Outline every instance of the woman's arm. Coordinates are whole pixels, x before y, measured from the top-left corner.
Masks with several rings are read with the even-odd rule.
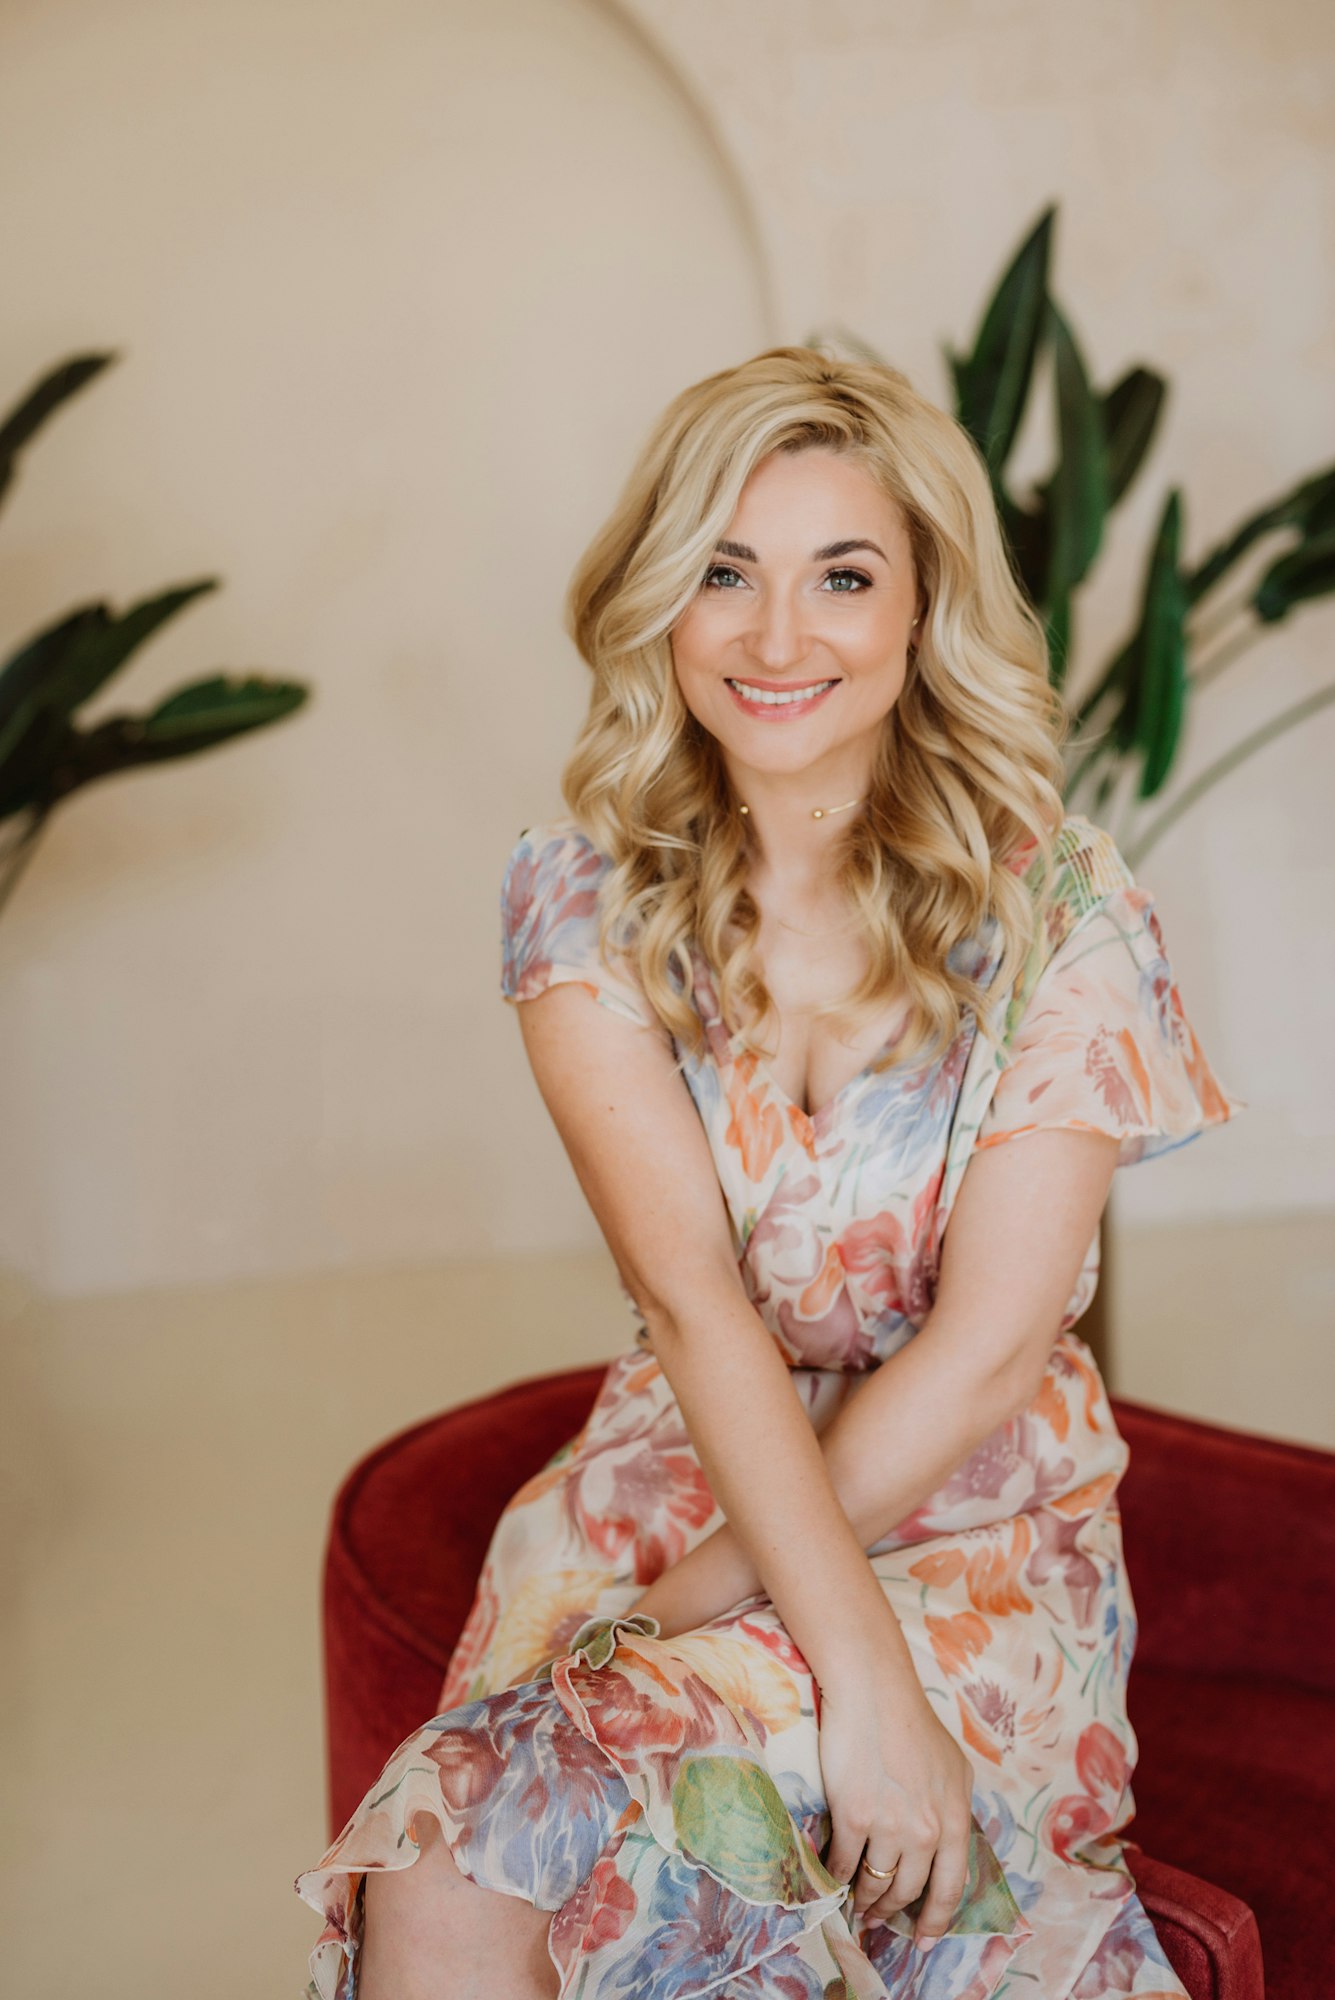
[[[822,1688],[819,1753],[833,1830],[826,1865],[839,1880],[858,1878],[854,1905],[886,1912],[923,1897],[914,1934],[925,1948],[944,1931],[963,1891],[968,1866],[971,1765],[924,1695],[904,1635],[837,1492],[822,1447],[793,1390],[788,1367],[744,1291],[712,1154],[665,1034],[613,1019],[579,986],[562,983],[518,1007],[534,1075],[680,1407],[703,1470],[754,1574]],[[885,1894],[858,1867],[864,1850],[899,1865]],[[944,1413],[918,1409],[918,1426],[930,1428]]]
[[[871,1374],[825,1428],[820,1440],[829,1478],[861,1547],[870,1547],[922,1504],[987,1436],[1029,1404],[1038,1392],[1060,1322],[1103,1207],[1115,1167],[1119,1142],[1103,1133],[1045,1129],[974,1156],[965,1173],[943,1240],[937,1297],[920,1332]],[[729,1520],[700,1543],[648,1589],[635,1606],[659,1618],[665,1634],[690,1629],[764,1587]]]
[[[564,983],[518,1006],[524,1039],[538,1086],[679,1404],[706,1477],[759,1581],[818,1678],[850,1654],[894,1661],[917,1682],[903,1636],[832,1485],[819,1442],[797,1399],[786,1364],[743,1288],[724,1202],[707,1139],[665,1035],[613,1017],[580,987]]]

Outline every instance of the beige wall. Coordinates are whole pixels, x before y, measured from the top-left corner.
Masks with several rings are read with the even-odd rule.
[[[943,402],[949,393],[941,346],[968,347],[990,283],[1045,204],[1058,201],[1055,279],[1096,381],[1106,386],[1137,360],[1160,368],[1172,385],[1165,421],[1145,474],[1120,512],[1080,618],[1086,666],[1101,663],[1124,634],[1160,506],[1172,483],[1185,487],[1186,551],[1195,559],[1256,508],[1335,456],[1335,125],[1328,114],[1335,63],[1335,12],[1310,0],[1086,0],[900,0],[766,0],[761,35],[756,0],[627,0],[707,105],[754,199],[785,338],[838,322],[858,332]],[[1335,895],[1335,708],[1273,746],[1187,817],[1145,860],[1188,1007],[1206,1049],[1250,1110],[1230,1128],[1118,1178],[1115,1213],[1125,1222],[1291,1213],[1335,1204],[1335,1062],[1330,1057]],[[1182,775],[1188,778],[1264,719],[1333,678],[1335,607],[1323,604],[1283,627],[1207,691],[1191,723]],[[1019,467],[1046,476],[1049,405],[1021,436]]]
[[[583,702],[583,670],[558,628],[563,583],[660,404],[692,376],[825,322],[850,324],[944,399],[940,343],[970,338],[986,281],[1044,201],[1058,197],[1061,291],[1102,379],[1141,355],[1168,370],[1175,392],[1151,477],[1118,524],[1084,628],[1091,659],[1118,633],[1163,486],[1182,477],[1194,550],[1331,450],[1331,149],[1313,81],[1335,38],[1328,13],[1303,6],[1013,6],[726,0],[471,4],[71,4],[5,15],[0,124],[12,167],[0,183],[10,302],[3,345],[10,397],[59,354],[114,344],[125,358],[38,442],[4,511],[0,587],[9,642],[89,593],[124,602],[169,581],[217,572],[227,585],[159,639],[99,706],[140,705],[218,664],[294,673],[314,683],[314,704],[265,739],[87,793],[60,815],[0,926],[0,1259],[60,1294],[594,1244],[597,1236],[529,1080],[496,984],[499,872],[516,833],[557,806],[556,776]],[[1323,1059],[1334,900],[1330,714],[1241,773],[1147,862],[1191,1014],[1224,1079],[1252,1105],[1238,1125],[1118,1181],[1126,1220],[1287,1212],[1335,1201],[1335,1065]],[[1318,607],[1222,681],[1193,724],[1189,766],[1328,674],[1335,613]]]
[[[219,665],[294,674],[314,684],[308,711],[264,738],[79,796],[57,819],[0,924],[0,1258],[61,1293],[589,1244],[595,1233],[524,1067],[514,1020],[498,996],[500,871],[519,830],[557,808],[556,773],[583,703],[585,670],[559,629],[565,579],[661,404],[687,380],[764,345],[770,322],[746,204],[692,107],[624,19],[585,0],[358,4],[92,5],[0,19],[0,127],[12,166],[0,185],[8,299],[2,376],[11,399],[58,356],[113,345],[125,358],[40,438],[7,504],[0,595],[9,642],[93,593],[124,603],[169,582],[218,573],[227,586],[164,633],[91,712],[140,705]]]

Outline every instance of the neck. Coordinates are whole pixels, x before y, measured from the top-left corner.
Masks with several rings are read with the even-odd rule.
[[[822,877],[840,841],[842,830],[861,814],[870,788],[870,775],[846,768],[829,776],[822,774],[779,775],[753,772],[731,774],[735,812],[742,802],[748,807],[743,822],[765,869],[797,877]]]

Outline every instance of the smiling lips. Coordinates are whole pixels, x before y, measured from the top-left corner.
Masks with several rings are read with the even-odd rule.
[[[739,708],[759,719],[770,721],[788,720],[807,712],[822,702],[838,683],[837,679],[822,680],[799,687],[769,686],[739,681],[725,677],[727,686]]]

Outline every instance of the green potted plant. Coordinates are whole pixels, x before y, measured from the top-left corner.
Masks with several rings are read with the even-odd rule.
[[[103,602],[83,603],[26,641],[0,665],[0,909],[10,896],[54,810],[78,788],[118,772],[199,753],[289,715],[309,698],[306,686],[292,681],[218,674],[183,685],[146,713],[113,714],[92,727],[81,727],[77,715],[154,633],[202,594],[217,588],[219,579],[210,577],[171,587],[118,612]],[[51,415],[117,357],[108,353],[74,356],[46,373],[0,424],[0,499],[11,485],[21,452]]]
[[[1044,210],[994,287],[968,355],[945,348],[957,417],[984,454],[1016,575],[1046,624],[1051,675],[1071,718],[1064,789],[1067,806],[1109,826],[1133,869],[1186,811],[1249,757],[1335,700],[1335,681],[1283,709],[1233,744],[1187,783],[1173,786],[1191,708],[1230,666],[1295,611],[1335,590],[1335,465],[1310,474],[1254,512],[1202,558],[1187,559],[1183,489],[1173,484],[1161,504],[1125,635],[1107,660],[1077,669],[1076,612],[1079,590],[1090,580],[1111,515],[1142,470],[1162,414],[1168,382],[1153,369],[1136,364],[1105,389],[1092,384],[1076,337],[1051,288],[1055,203]],[[1019,495],[1006,472],[1045,353],[1051,354],[1053,453],[1050,474]],[[1104,1281],[1080,1328],[1107,1370],[1106,1259]],[[1268,545],[1267,558],[1256,579],[1229,597],[1222,588],[1247,555]],[[849,352],[880,363],[885,358],[859,338],[835,327],[830,337]]]

